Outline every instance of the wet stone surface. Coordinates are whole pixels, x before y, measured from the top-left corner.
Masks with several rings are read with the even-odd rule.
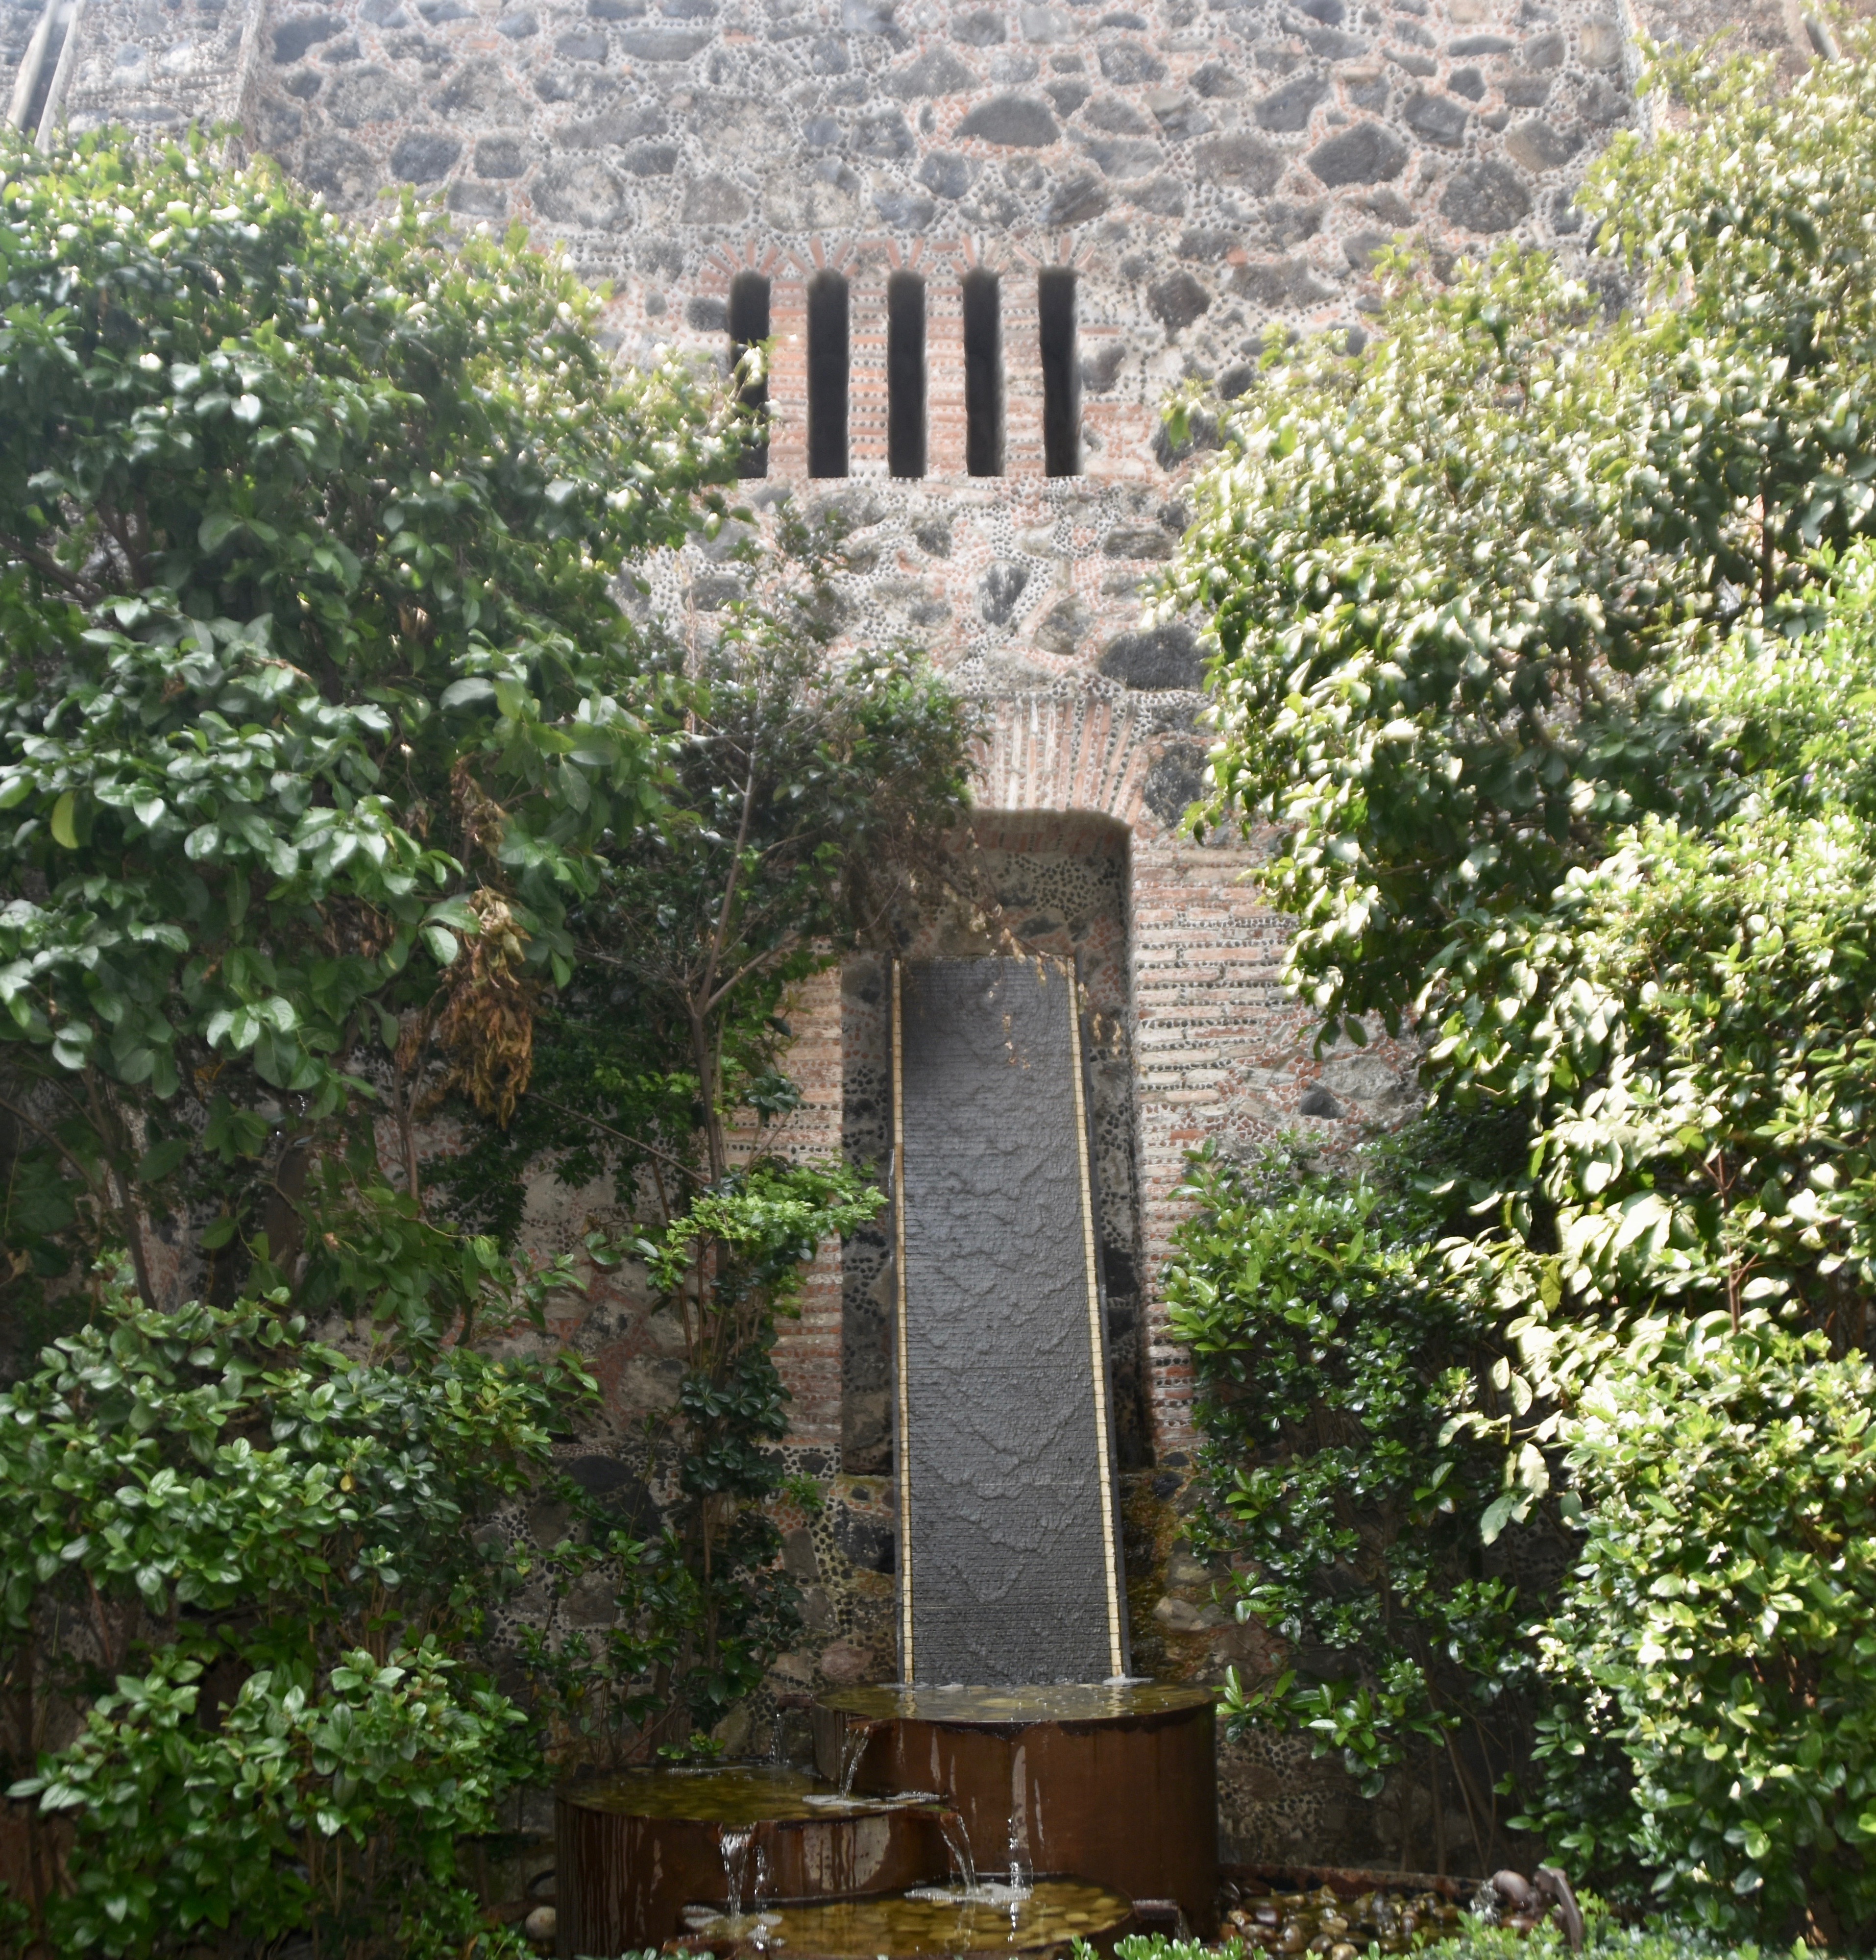
[[[1451,1936],[1459,1930],[1462,1914],[1457,1903],[1435,1892],[1404,1892],[1382,1888],[1347,1897],[1327,1886],[1315,1889],[1244,1899],[1229,1909],[1223,1931],[1243,1939],[1248,1949],[1273,1955],[1320,1955],[1329,1960],[1353,1960],[1375,1947],[1385,1953],[1407,1953],[1429,1940]]]

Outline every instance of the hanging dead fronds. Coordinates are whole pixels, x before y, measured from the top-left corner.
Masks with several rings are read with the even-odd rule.
[[[479,855],[493,865],[498,860],[507,813],[501,803],[488,796],[475,774],[472,758],[461,757],[451,769],[450,785],[465,864],[471,864]]]
[[[463,952],[444,973],[444,999],[434,1023],[434,1036],[448,1060],[448,1071],[436,1092],[437,1099],[454,1090],[464,1094],[479,1112],[505,1128],[532,1075],[534,1021],[541,989],[525,972],[526,934],[501,894],[483,886],[469,901],[479,922],[479,931],[463,936]]]

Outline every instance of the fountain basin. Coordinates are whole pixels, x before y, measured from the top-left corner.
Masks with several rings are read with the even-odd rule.
[[[610,1954],[660,1945],[684,1933],[686,1905],[730,1904],[722,1834],[746,1830],[754,1832],[742,1874],[744,1907],[755,1897],[758,1854],[766,1863],[764,1902],[821,1901],[854,1894],[895,1892],[946,1878],[949,1865],[937,1813],[930,1808],[861,1799],[850,1807],[809,1803],[828,1787],[796,1771],[759,1766],[692,1773],[663,1769],[631,1771],[560,1792],[556,1799],[558,1944],[561,1955]]]
[[[765,1913],[765,1947],[749,1939],[714,1937],[708,1932],[683,1944],[690,1950],[736,1960],[767,1950],[781,1960],[870,1960],[888,1954],[895,1960],[936,1960],[938,1955],[1043,1955],[1065,1950],[1073,1939],[1083,1938],[1103,1953],[1135,1926],[1129,1901],[1097,1885],[1074,1880],[1042,1879],[1020,1903],[1006,1906],[883,1896],[779,1907]]]
[[[1216,1924],[1218,1882],[1215,1691],[1204,1688],[1146,1683],[1010,1688],[866,1687],[824,1697],[813,1712],[817,1766],[828,1774],[868,1732],[851,1783],[857,1793],[914,1789],[940,1791],[959,1815],[979,1871],[993,1873],[1010,1863],[1013,1835],[1031,1870],[1073,1874],[1128,1898],[1176,1899],[1194,1930],[1209,1936]]]

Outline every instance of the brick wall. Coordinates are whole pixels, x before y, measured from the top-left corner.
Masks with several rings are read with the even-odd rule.
[[[1249,1141],[1283,1126],[1397,1115],[1407,1097],[1401,1056],[1307,1054],[1300,1016],[1277,985],[1282,933],[1239,882],[1257,847],[1199,848],[1172,835],[1203,761],[1198,648],[1189,623],[1143,621],[1141,596],[1184,525],[1181,466],[1156,433],[1156,403],[1181,379],[1239,390],[1271,325],[1363,332],[1372,246],[1406,230],[1447,261],[1509,235],[1575,250],[1572,188],[1607,132],[1630,118],[1637,33],[1687,40],[1725,25],[1798,67],[1811,49],[1798,0],[1127,0],[1112,10],[1016,0],[91,0],[78,30],[62,111],[75,128],[116,118],[149,130],[224,116],[339,208],[364,213],[386,185],[412,181],[466,224],[519,218],[615,290],[606,321],[625,359],[672,342],[724,358],[729,283],[749,269],[772,280],[771,480],[749,487],[758,508],[786,497],[842,516],[855,551],[841,590],[852,639],[911,633],[991,711],[979,797],[986,812],[1091,813],[1127,827],[1132,1119],[1154,1441],[1173,1452],[1189,1441],[1188,1371],[1165,1338],[1153,1274],[1176,1221],[1182,1151],[1207,1134]],[[806,479],[806,281],[829,268],[851,282],[851,479]],[[960,280],[977,266],[1002,275],[1006,476],[966,477]],[[929,474],[910,482],[887,475],[886,278],[904,269],[926,279]],[[1064,266],[1078,275],[1083,475],[1045,477],[1036,277]],[[840,1261],[828,1255],[782,1347],[801,1446],[835,1449],[841,1437]],[[763,1141],[806,1155],[838,1148],[842,1131],[840,987],[831,973],[803,991],[793,1065],[807,1101]],[[656,568],[653,604],[703,634],[738,575],[698,549]],[[39,9],[0,5],[0,46],[17,65]]]

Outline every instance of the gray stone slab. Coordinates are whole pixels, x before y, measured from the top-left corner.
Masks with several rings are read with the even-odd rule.
[[[901,969],[899,986],[898,1230],[901,1236],[900,1393],[902,1586],[910,1576],[912,1679],[994,1685],[1102,1679],[1124,1669],[1124,1599],[1112,1494],[1102,1324],[1089,1268],[1093,1195],[1078,1128],[1076,1003],[1073,972],[1060,963],[1008,959],[920,963]]]

